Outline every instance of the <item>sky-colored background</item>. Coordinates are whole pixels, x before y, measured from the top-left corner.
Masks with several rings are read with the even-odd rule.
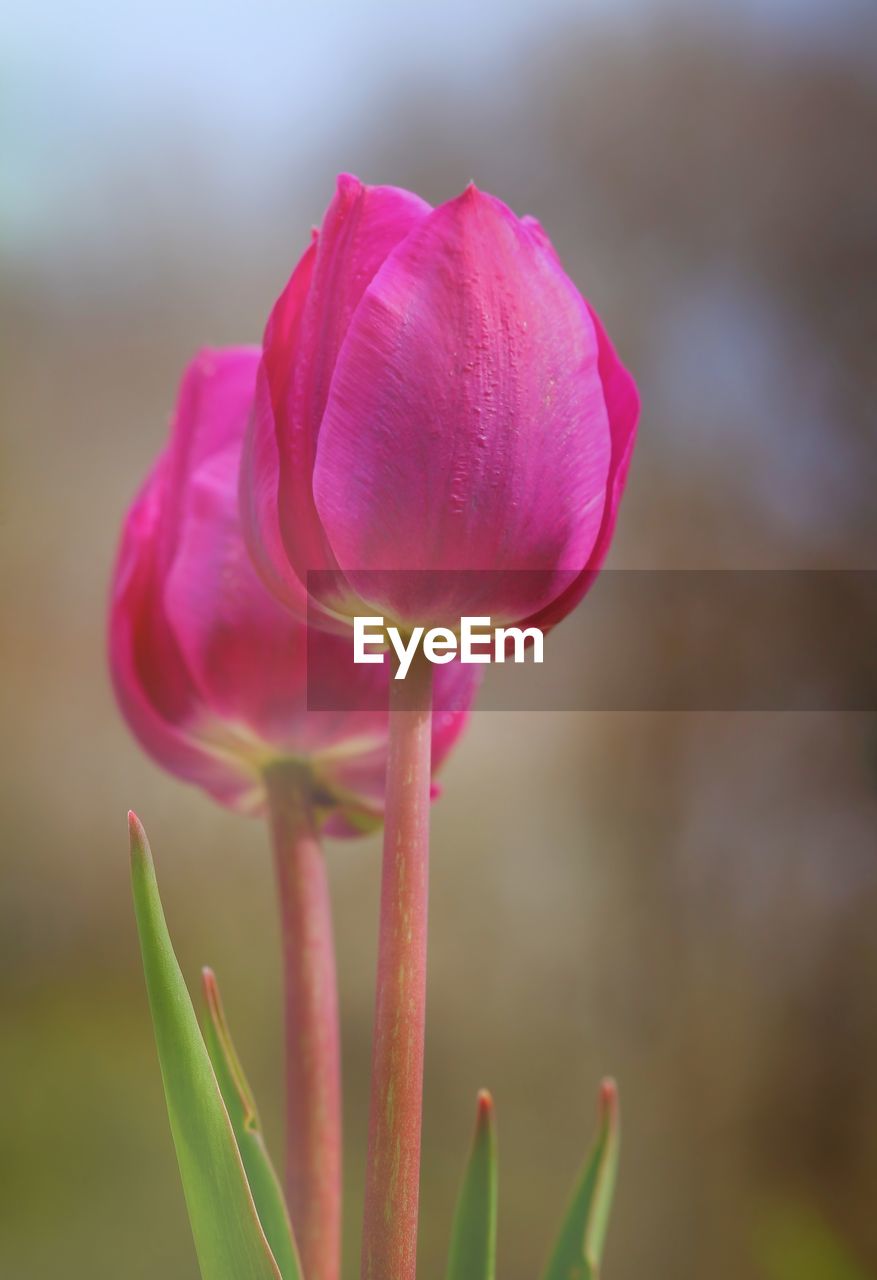
[[[612,558],[614,566],[876,568],[877,23],[870,3],[485,3],[169,4],[29,4],[8,15],[0,65],[3,440],[0,459],[3,607],[1,937],[0,1277],[194,1277],[196,1273],[152,1048],[127,884],[124,812],[133,804],[151,832],[171,925],[188,978],[212,962],[272,1136],[280,1133],[278,944],[265,832],[157,771],[129,738],[112,703],[102,656],[106,588],[119,519],[163,437],[181,367],[201,343],[253,341],[343,169],[447,199],[471,179],[544,222],[574,279],[599,309],[642,387],[643,430]],[[872,716],[483,713],[448,766],[435,820],[421,1274],[440,1275],[477,1087],[490,1085],[498,1101],[501,1159],[501,1280],[534,1278],[590,1130],[597,1080],[617,1073],[626,1114],[622,1174],[606,1264],[606,1280],[851,1280],[877,1275],[877,726]],[[356,1275],[376,918],[377,842],[330,847],[342,977],[348,1142],[347,1275]]]

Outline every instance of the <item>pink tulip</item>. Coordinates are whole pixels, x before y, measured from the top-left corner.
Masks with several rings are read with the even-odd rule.
[[[241,445],[253,398],[260,353],[255,347],[203,352],[191,364],[183,380],[170,439],[126,517],[113,581],[109,633],[110,666],[119,703],[133,732],[154,759],[181,778],[199,784],[225,805],[247,812],[260,812],[265,804],[265,770],[279,761],[297,760],[307,772],[313,796],[329,832],[348,835],[380,821],[385,783],[387,711],[307,712],[306,629],[267,593],[253,568],[240,535],[237,490]],[[387,667],[353,666],[349,639],[323,634],[311,648],[312,678],[330,686],[346,682],[339,706],[379,707],[388,679]],[[464,726],[464,712],[437,715],[433,733],[433,766],[440,764]],[[446,686],[455,686],[454,703],[475,690],[467,670],[443,668]]]
[[[435,210],[413,193],[390,187],[369,187],[342,175],[334,200],[269,318],[241,479],[241,499],[246,538],[263,579],[280,599],[299,613],[316,593],[323,608],[322,626],[337,627],[355,613],[386,614],[404,625],[441,622],[453,627],[465,613],[487,614],[499,621],[552,626],[578,603],[608,552],[632,452],[639,406],[637,392],[595,313],[569,279],[541,226],[473,187]]]

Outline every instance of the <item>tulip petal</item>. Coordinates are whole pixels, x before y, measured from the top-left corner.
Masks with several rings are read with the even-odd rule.
[[[300,357],[297,368],[289,419],[294,423],[300,416],[311,452],[303,455],[312,468],[319,426],[328,396],[336,359],[362,295],[392,250],[432,214],[430,205],[412,192],[389,186],[366,186],[350,174],[340,175],[335,195],[328,208],[322,224],[312,282],[302,322]]]
[[[205,463],[190,481],[187,496],[188,511],[179,546],[164,585],[164,608],[201,699],[221,719],[240,722],[264,739],[293,738],[303,720],[306,697],[305,631],[267,591],[254,570],[239,532],[236,499],[238,448],[234,447]]]
[[[239,535],[234,490],[238,450],[232,448],[203,466],[190,483],[187,523],[165,586],[164,608],[200,698],[231,736],[235,722],[248,730],[263,755],[271,749],[290,756],[320,755],[339,744],[359,743],[353,759],[356,770],[375,775],[381,804],[385,771],[387,666],[355,665],[351,635],[315,634],[310,645],[306,629],[265,590],[250,562]],[[457,708],[469,706],[473,681],[466,668],[443,668],[443,685]],[[308,711],[309,677],[313,688],[338,697],[339,711]],[[355,791],[341,782],[332,792]],[[443,743],[449,732],[436,726]]]
[[[185,524],[190,479],[205,461],[233,445],[239,445],[252,402],[260,353],[257,347],[233,347],[221,349],[202,349],[188,366],[181,383],[167,453],[166,492],[157,549],[157,561],[160,574],[166,570],[174,554],[181,529]]]
[[[113,683],[121,709],[145,749],[159,764],[190,782],[202,786],[224,804],[246,811],[260,807],[261,788],[256,767],[235,744],[233,729],[220,721],[214,707],[204,697],[197,664],[179,637],[166,608],[167,580],[173,573],[180,535],[190,538],[189,522],[194,490],[189,468],[204,469],[213,449],[224,448],[241,433],[258,354],[257,349],[233,349],[226,352],[201,352],[184,376],[169,443],[132,506],[125,521],[114,574],[109,621],[109,660]],[[233,480],[229,505],[235,509]]]
[[[289,559],[300,580],[306,584],[308,570],[335,568],[335,560],[327,543],[312,499],[311,480],[319,430],[337,355],[361,296],[390,251],[430,214],[430,206],[410,192],[390,187],[367,187],[349,175],[340,176],[335,196],[327,211],[317,241],[308,291],[294,338],[288,338],[280,328],[270,325],[265,340],[265,362],[271,372],[280,485],[280,530]]]
[[[162,456],[130,509],[124,525],[113,581],[108,634],[109,667],[119,704],[145,749],[159,764],[192,781],[204,783],[213,768],[210,759],[187,734],[186,727],[198,713],[196,693],[175,640],[155,599],[155,546],[157,526],[165,482],[166,458]]]
[[[262,360],[258,371],[254,401],[241,457],[239,497],[242,528],[249,552],[259,574],[272,594],[304,620],[307,613],[307,598],[304,584],[293,571],[281,537],[278,513],[278,497],[281,480],[281,456],[277,436],[279,415],[287,398],[299,342],[302,316],[312,278],[317,249],[316,235],[297,265],[286,287],[274,307],[265,330]],[[321,535],[317,529],[307,533],[307,546],[316,539],[319,546]],[[302,510],[303,520],[309,509],[305,506]]]
[[[436,210],[391,253],[361,299],[338,357],[318,440],[313,485],[317,508],[333,551],[348,580],[359,589],[356,569],[509,571],[504,593],[493,583],[494,614],[516,619],[544,605],[589,561],[601,526],[610,456],[609,424],[597,370],[598,336],[579,295],[540,240],[501,203],[471,187],[462,196]],[[388,577],[377,602],[402,618],[410,602]],[[566,570],[561,587],[549,576],[513,572]]]
[[[611,429],[612,453],[607,489],[607,500],[599,533],[587,567],[564,591],[542,610],[526,619],[525,625],[539,627],[545,634],[576,606],[595,582],[610,547],[636,439],[640,407],[640,398],[634,379],[621,362],[596,311],[586,303],[597,334],[599,349],[598,366]]]
[[[163,765],[205,786],[217,771],[212,756],[194,744],[193,723],[203,718],[197,687],[165,612],[161,585],[175,554],[180,531],[185,526],[191,473],[218,448],[225,448],[241,431],[241,415],[249,401],[258,355],[256,348],[240,348],[219,352],[204,350],[190,364],[183,379],[168,444],[130,510],[124,525],[113,581],[109,634],[110,668],[121,707],[146,748]]]

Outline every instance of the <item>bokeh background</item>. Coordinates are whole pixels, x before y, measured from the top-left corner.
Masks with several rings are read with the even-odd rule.
[[[198,344],[253,341],[343,168],[445,199],[472,179],[545,223],[572,275],[603,314],[643,391],[643,430],[611,563],[617,567],[877,567],[877,460],[877,24],[872,0],[749,0],[693,4],[639,0],[476,0],[114,4],[38,0],[9,13],[0,61],[2,285],[2,879],[0,883],[0,1275],[8,1280],[194,1278],[197,1273],[165,1115],[139,965],[127,877],[125,810],[134,804],[150,830],[171,927],[188,977],[213,963],[271,1135],[281,1134],[278,943],[266,833],[158,772],[130,740],[111,702],[103,654],[106,586],[120,516],[163,437],[181,367]],[[501,1280],[534,1278],[592,1128],[598,1078],[611,1070],[623,1089],[625,1141],[606,1280],[859,1280],[877,1271],[877,725],[865,714],[546,714],[481,713],[448,769],[436,809],[421,1251],[423,1277],[442,1274],[453,1203],[479,1085],[493,1088],[501,1125]],[[347,1276],[357,1275],[379,848],[372,840],[330,847],[342,981],[347,1127]]]

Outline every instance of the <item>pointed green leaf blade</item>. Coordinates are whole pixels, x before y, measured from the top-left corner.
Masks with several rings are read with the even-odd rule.
[[[618,1160],[619,1134],[618,1094],[614,1080],[604,1080],[600,1091],[598,1135],[575,1188],[550,1260],[544,1273],[543,1280],[598,1280],[600,1265],[611,1206]]]
[[[479,1094],[475,1136],[456,1208],[446,1280],[495,1280],[497,1214],[497,1170],[494,1110],[491,1095],[485,1090]]]
[[[230,1034],[215,975],[210,968],[202,969],[202,985],[208,1015],[204,1024],[204,1038],[234,1132],[258,1215],[272,1252],[284,1279],[301,1280],[301,1267],[290,1221],[281,1186],[266,1146],[254,1098]]]
[[[147,987],[170,1122],[199,1263],[203,1280],[283,1280],[260,1225],[229,1119],[167,929],[146,834],[135,815],[129,814],[134,901]]]

